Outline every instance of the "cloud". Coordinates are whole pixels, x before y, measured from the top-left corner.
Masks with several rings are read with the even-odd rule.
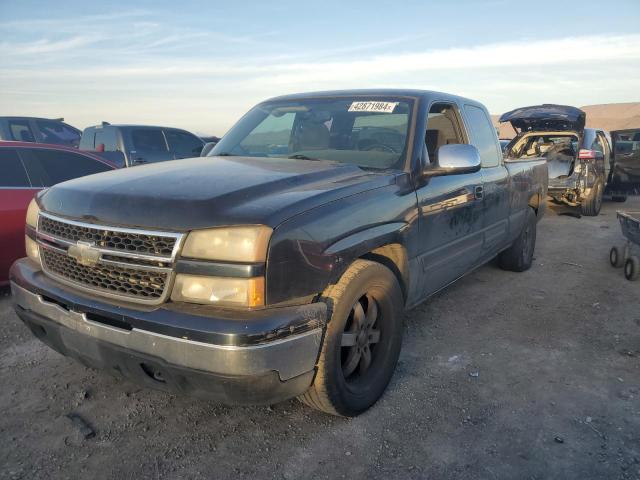
[[[340,88],[409,87],[443,90],[476,98],[487,103],[492,112],[500,112],[520,104],[549,101],[579,104],[637,100],[637,80],[640,76],[640,34],[614,35],[592,35],[500,42],[465,47],[410,50],[405,46],[420,44],[409,37],[390,38],[334,49],[309,50],[298,54],[281,54],[282,48],[269,48],[264,38],[191,29],[167,28],[148,17],[136,17],[138,28],[98,29],[94,34],[84,33],[17,44],[0,43],[0,53],[12,49],[21,53],[5,60],[0,67],[0,102],[15,112],[46,114],[40,110],[43,101],[57,101],[56,113],[72,119],[75,111],[80,125],[107,119],[126,121],[169,121],[173,124],[204,131],[221,133],[252,104],[265,97],[297,91]],[[47,65],[43,64],[42,52],[47,52]],[[264,47],[268,53],[261,55],[255,52]],[[277,42],[278,35],[265,35]],[[230,49],[225,56],[222,52],[225,45]]]
[[[0,42],[0,55],[8,57],[11,56],[39,55],[47,53],[64,52],[75,48],[86,47],[104,39],[104,37],[97,35],[90,35],[86,36],[74,36],[66,38],[63,40],[57,40],[41,39],[36,41],[24,43],[16,43]]]

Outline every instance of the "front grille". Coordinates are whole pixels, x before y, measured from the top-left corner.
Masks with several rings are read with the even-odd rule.
[[[40,216],[38,231],[74,243],[78,241],[93,242],[97,247],[146,255],[165,256],[171,256],[176,243],[176,237],[155,235],[119,230],[110,230],[105,227],[96,228],[86,225],[79,225],[75,223],[70,223],[45,216]]]
[[[159,232],[89,224],[60,218],[40,213],[36,234],[40,250],[43,271],[58,280],[69,285],[101,295],[121,298],[127,301],[150,304],[161,304],[169,295],[174,273],[175,256],[182,237],[180,233]]]
[[[43,265],[47,271],[74,283],[108,293],[146,300],[158,300],[162,298],[166,287],[169,274],[165,272],[153,272],[107,264],[101,264],[91,267],[80,265],[77,261],[66,254],[49,248],[42,248],[41,253]]]

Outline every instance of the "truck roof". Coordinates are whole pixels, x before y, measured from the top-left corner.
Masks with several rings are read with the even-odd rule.
[[[382,89],[359,89],[337,90],[309,92],[292,94],[274,97],[266,100],[261,103],[282,100],[291,100],[315,97],[350,96],[401,96],[423,98],[430,98],[437,97],[444,100],[448,99],[466,102],[466,103],[479,104],[477,101],[463,97],[442,92],[428,90],[414,89],[388,88]]]
[[[117,124],[106,123],[102,124],[93,125],[86,128],[102,128],[106,127],[127,128],[140,128],[161,129],[166,129],[185,130],[178,127],[162,126],[156,125],[132,124]]]

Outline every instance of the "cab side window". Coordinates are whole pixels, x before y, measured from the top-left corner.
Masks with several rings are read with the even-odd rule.
[[[428,114],[427,125],[425,136],[425,143],[430,162],[434,164],[436,157],[438,148],[444,145],[465,143],[462,133],[461,125],[458,114],[453,104],[441,103],[432,104]]]
[[[165,135],[171,151],[178,155],[193,156],[198,156],[202,150],[203,144],[200,139],[193,135],[179,130],[165,129]]]
[[[466,118],[468,121],[471,139],[471,143],[478,149],[482,163],[482,167],[493,167],[498,166],[502,155],[498,145],[496,132],[490,120],[484,110],[476,106],[468,104],[464,106]]]
[[[17,141],[32,142],[36,142],[35,136],[30,126],[28,121],[18,120],[10,120],[8,124],[13,140]]]

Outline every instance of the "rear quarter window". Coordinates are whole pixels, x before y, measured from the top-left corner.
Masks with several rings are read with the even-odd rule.
[[[497,138],[495,130],[492,124],[484,110],[474,105],[465,105],[465,113],[470,132],[471,142],[479,151],[483,167],[491,167],[498,166],[500,161],[501,155],[497,142]]]
[[[27,173],[20,158],[14,148],[0,148],[0,188],[30,188],[31,186]]]
[[[33,183],[43,187],[48,187],[71,179],[102,172],[109,171],[113,168],[106,164],[83,155],[70,152],[33,148],[28,150],[24,156],[25,164]]]
[[[94,149],[98,150],[102,144],[104,147],[104,151],[115,151],[119,150],[118,145],[116,132],[114,128],[101,128],[95,130],[94,141]]]

